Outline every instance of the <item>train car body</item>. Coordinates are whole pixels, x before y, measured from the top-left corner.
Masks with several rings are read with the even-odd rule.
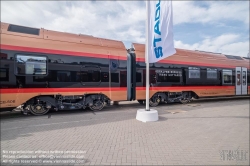
[[[21,105],[26,108],[32,110],[34,114],[42,114],[52,107],[56,109],[75,109],[84,108],[87,106],[94,110],[100,109],[111,100],[116,101],[127,100],[127,58],[128,54],[123,42],[98,38],[92,36],[71,34],[41,29],[19,26],[5,23],[1,23],[1,91],[1,97],[0,108],[14,108]]]
[[[0,90],[1,95],[0,102],[0,108],[5,110],[8,109],[18,108],[24,112],[30,112],[35,115],[41,115],[46,114],[49,110],[78,109],[83,109],[87,107],[93,110],[100,110],[111,101],[125,101],[138,100],[142,105],[145,100],[145,82],[146,78],[145,63],[145,45],[134,43],[132,48],[127,50],[121,41],[109,40],[86,35],[79,35],[48,30],[26,27],[4,23],[1,23],[1,56],[0,79],[1,79]],[[192,98],[225,96],[250,95],[250,80],[249,59],[234,56],[177,49],[177,53],[157,63],[150,64],[150,106],[156,106],[161,102],[180,102],[184,103],[189,102]]]
[[[193,97],[197,98],[208,97],[230,96],[245,95],[250,95],[250,74],[249,59],[244,58],[237,56],[218,54],[209,52],[185,50],[181,49],[176,49],[176,53],[156,63],[150,64],[150,96],[157,103],[151,105],[157,105],[159,101],[170,102],[175,100],[183,102],[187,102]],[[136,99],[143,102],[145,99],[145,57],[145,45],[134,43],[131,52],[136,53],[136,69],[137,75],[143,74],[143,79],[136,83]]]

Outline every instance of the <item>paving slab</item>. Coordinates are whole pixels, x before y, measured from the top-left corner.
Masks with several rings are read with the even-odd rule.
[[[122,104],[106,107],[103,111],[93,112],[89,110],[63,111],[50,113],[50,116],[25,116],[18,113],[1,113],[1,165],[15,165],[11,163],[20,162],[16,165],[48,165],[53,162],[51,165],[153,165],[249,165],[249,99],[227,99],[223,100],[202,101],[186,104],[163,104],[156,108],[159,113],[159,121],[143,123],[135,119],[137,110],[145,107],[135,102]]]

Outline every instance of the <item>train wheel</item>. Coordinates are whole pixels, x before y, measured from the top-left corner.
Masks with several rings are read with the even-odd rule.
[[[34,115],[42,115],[46,114],[49,110],[48,108],[44,107],[44,105],[42,104],[36,104],[34,105],[30,105],[30,112]]]
[[[183,99],[179,101],[183,104],[186,104],[191,101],[187,99]]]
[[[145,100],[136,100],[140,103],[138,104],[145,105]]]
[[[155,107],[158,106],[161,100],[160,99],[158,96],[154,96],[150,99],[149,104],[151,107]]]
[[[159,105],[160,101],[160,99],[153,100],[151,99],[149,100],[149,104],[151,107],[155,107]]]
[[[160,98],[158,96],[154,96],[150,99],[149,104],[151,107],[155,107],[158,106],[160,102]],[[138,101],[141,105],[145,105],[146,103],[146,101],[144,100],[138,100]]]
[[[88,107],[93,111],[98,111],[102,109],[103,109],[104,105],[105,106],[104,102],[103,102],[100,100],[94,100],[93,103],[94,104]]]

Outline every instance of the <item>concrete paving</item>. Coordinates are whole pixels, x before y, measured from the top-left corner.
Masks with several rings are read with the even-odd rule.
[[[46,165],[53,160],[53,166],[58,155],[73,154],[75,155],[64,159],[67,160],[72,159],[72,163],[68,163],[65,165],[172,165],[249,165],[249,99],[227,99],[217,101],[217,100],[194,102],[186,105],[178,104],[163,104],[156,108],[159,112],[159,121],[145,123],[135,120],[137,109],[145,108],[135,102],[131,104],[121,102],[120,105],[107,107],[103,110],[98,112],[92,112],[88,110],[64,111],[50,113],[50,116],[25,116],[18,113],[1,113],[1,165],[14,165],[9,162],[20,162],[16,165]],[[26,154],[26,160],[24,160],[25,156],[16,155],[18,154]],[[62,160],[57,163],[63,166]],[[33,157],[28,155],[29,153],[33,154]],[[32,161],[34,163],[24,163]]]

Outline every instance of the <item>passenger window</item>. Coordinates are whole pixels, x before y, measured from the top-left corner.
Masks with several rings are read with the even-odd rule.
[[[241,80],[241,76],[240,71],[237,71],[237,85],[241,85],[240,80]]]
[[[182,80],[180,79],[182,76],[182,72],[179,70],[156,70],[157,76],[157,82],[179,82]]]
[[[150,74],[150,81],[152,84],[156,84],[156,79],[157,81],[156,76],[157,78],[156,74]]]
[[[89,70],[87,71],[82,71],[77,73],[77,78],[78,76],[77,80],[80,80],[82,82],[100,82],[100,71]]]
[[[167,75],[165,74],[157,74],[157,82],[167,82]]]
[[[101,75],[102,75],[101,78],[101,82],[109,82],[109,73],[107,72],[102,72]]]
[[[169,76],[166,74],[157,74],[157,82],[180,82],[180,77],[178,76]]]
[[[217,69],[213,69],[207,68],[207,79],[217,79]]]
[[[91,70],[90,69],[88,73],[90,82],[100,82],[100,71],[96,71]]]
[[[0,81],[9,81],[9,70],[5,68],[0,68]]]
[[[189,67],[189,78],[200,78],[200,68],[193,67]]]
[[[5,53],[1,53],[0,55],[0,59],[7,59],[8,55]]]
[[[34,76],[33,79],[34,82],[43,82],[48,81],[47,77],[43,76]]]
[[[77,76],[76,74],[77,78],[76,80],[82,82],[88,82],[88,73],[84,71],[80,71],[82,72],[77,72]]]
[[[43,82],[47,81],[52,82],[71,82],[76,81],[71,79],[71,74],[73,74],[69,71],[61,71],[53,70],[49,70],[47,76],[34,76],[33,79],[34,82]]]
[[[119,73],[111,73],[111,82],[119,83]]]
[[[142,73],[136,72],[136,82],[142,82],[141,79],[142,75],[140,74]]]
[[[248,70],[247,73],[247,78],[246,76],[247,80],[247,83],[250,84],[250,70]]]
[[[223,84],[232,84],[232,70],[223,70]]]
[[[57,82],[71,82],[71,75],[70,71],[57,71]]]
[[[243,71],[242,76],[242,84],[245,85],[246,85],[246,71]]]
[[[39,56],[23,55],[16,55],[15,58],[15,74],[18,75],[38,75],[43,76],[47,75],[47,57],[43,56]]]

